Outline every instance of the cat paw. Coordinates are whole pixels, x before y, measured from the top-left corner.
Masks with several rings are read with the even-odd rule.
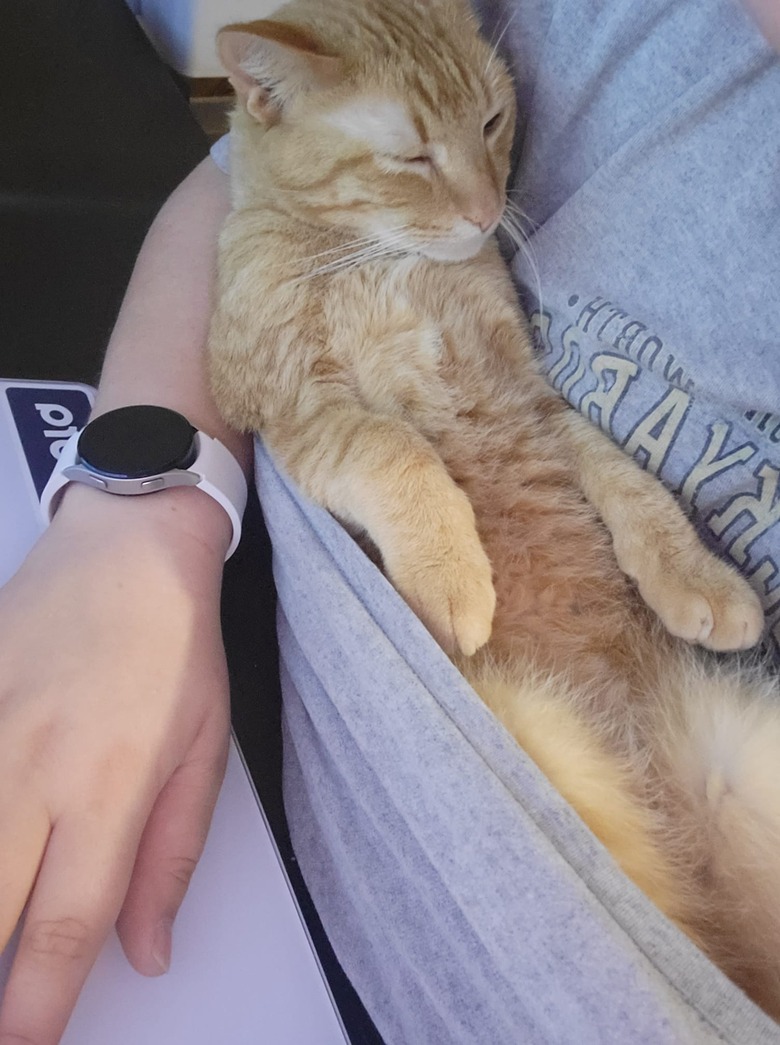
[[[641,594],[673,635],[716,651],[735,651],[750,648],[760,640],[764,626],[764,614],[758,597],[745,580],[730,566],[716,558],[702,547],[697,547],[695,553],[667,568],[654,582],[647,579],[639,585]]]
[[[451,655],[458,652],[470,657],[490,639],[496,602],[490,563],[475,533],[473,539],[465,547],[439,559],[419,558],[413,562],[397,563],[389,574],[398,591],[445,651]]]

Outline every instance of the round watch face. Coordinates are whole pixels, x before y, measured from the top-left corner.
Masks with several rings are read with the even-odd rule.
[[[78,455],[84,465],[95,472],[117,477],[137,478],[164,473],[173,469],[185,469],[194,462],[197,451],[195,440],[196,429],[180,414],[170,409],[157,406],[144,405],[126,407],[111,411],[90,422],[78,440]]]

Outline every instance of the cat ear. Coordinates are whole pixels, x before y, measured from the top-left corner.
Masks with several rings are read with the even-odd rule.
[[[250,23],[227,26],[217,34],[217,48],[220,59],[239,98],[253,117],[265,126],[276,122],[284,107],[295,95],[305,91],[335,86],[343,76],[343,63],[340,58],[326,54],[321,44],[309,33],[299,28],[268,20],[260,20]]]

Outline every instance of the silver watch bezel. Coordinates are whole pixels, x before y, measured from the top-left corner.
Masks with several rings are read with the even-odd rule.
[[[78,482],[105,492],[126,496],[144,495],[164,489],[187,486],[197,486],[201,480],[201,476],[189,470],[173,469],[167,472],[132,478],[114,476],[94,471],[80,462],[62,469],[62,476],[69,481]]]
[[[40,509],[43,522],[48,525],[57,509],[64,486],[72,482],[88,486],[99,491],[122,496],[146,495],[177,487],[191,487],[198,488],[218,503],[229,517],[232,528],[232,538],[225,557],[230,558],[240,539],[242,518],[247,498],[247,480],[241,467],[231,452],[218,440],[198,429],[194,429],[195,459],[185,468],[172,468],[165,472],[132,477],[112,475],[92,469],[82,460],[78,452],[78,443],[83,430],[73,434],[62,446],[53,470],[40,496]]]

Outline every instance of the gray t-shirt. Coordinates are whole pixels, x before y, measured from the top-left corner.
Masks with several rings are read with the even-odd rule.
[[[623,876],[601,846],[475,696],[417,619],[333,519],[300,496],[258,446],[257,483],[274,548],[285,731],[285,805],[296,855],[335,952],[389,1045],[695,1045],[777,1043],[780,1032]],[[780,306],[779,139],[780,65],[735,0],[495,0],[486,24],[513,62],[525,121],[517,199],[537,227],[529,241],[543,292],[535,301],[536,276],[521,252],[512,266],[533,317],[543,366],[561,392],[689,501],[704,536],[734,557],[761,592],[778,642],[780,537],[778,381],[774,338]],[[214,157],[225,164],[224,142]]]
[[[492,6],[487,32],[499,33],[513,12],[504,40],[515,70],[524,120],[519,168],[512,197],[529,216],[530,246],[514,258],[513,272],[524,290],[543,365],[552,384],[574,405],[682,498],[707,542],[734,561],[760,594],[768,619],[768,639],[780,658],[780,61],[736,0],[626,2],[503,0]]]

